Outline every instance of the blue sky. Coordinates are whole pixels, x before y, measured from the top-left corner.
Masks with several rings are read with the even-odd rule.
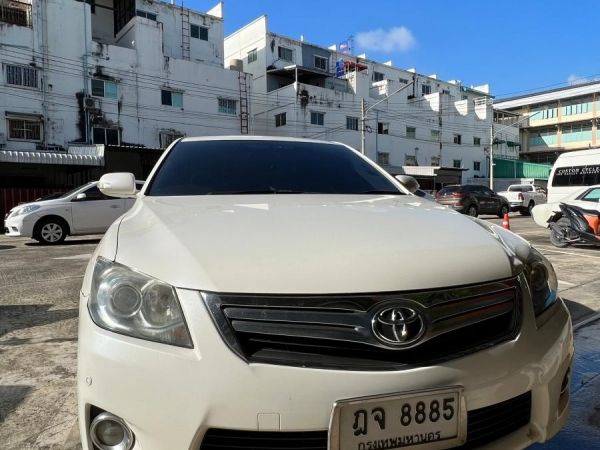
[[[530,90],[539,90],[600,77],[599,36],[595,24],[600,16],[600,2],[594,1],[559,2],[555,0],[485,1],[466,0],[450,2],[436,1],[422,2],[398,0],[358,1],[354,0],[336,1],[302,0],[298,2],[283,1],[225,0],[225,35],[229,34],[262,14],[269,16],[270,31],[296,38],[303,34],[306,41],[324,46],[344,41],[350,34],[355,37],[355,54],[366,52],[369,58],[383,62],[391,59],[395,66],[403,68],[416,67],[418,72],[427,75],[435,73],[443,80],[459,79],[466,85],[490,84],[493,94],[500,98]],[[189,0],[184,5],[204,12],[214,5],[217,1]]]

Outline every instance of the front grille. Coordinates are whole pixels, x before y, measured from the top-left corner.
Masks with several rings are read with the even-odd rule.
[[[212,428],[206,432],[200,450],[327,450],[327,431],[295,432],[266,432],[217,429]],[[468,412],[468,427],[466,444],[456,448],[462,450],[474,449],[499,439],[527,425],[530,421],[531,409],[531,393],[528,392],[519,396],[497,404]]]
[[[222,294],[204,293],[203,297],[214,321],[227,345],[247,362],[352,370],[391,370],[426,364],[432,364],[465,355],[516,337],[520,322],[520,306],[519,283],[517,278],[508,280],[458,288],[426,291],[364,295],[295,296]],[[419,311],[427,328],[423,337],[412,345],[399,348],[394,348],[377,338],[371,329],[374,316],[382,307],[399,304],[409,305]]]

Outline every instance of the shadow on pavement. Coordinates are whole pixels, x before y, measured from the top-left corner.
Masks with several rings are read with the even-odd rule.
[[[66,240],[59,244],[53,244],[49,245],[36,242],[29,242],[25,243],[26,246],[37,247],[62,247],[79,245],[88,244],[98,244],[101,239],[99,238],[94,238],[90,239]]]
[[[78,308],[54,310],[49,310],[54,306],[50,304],[42,304],[40,305],[0,305],[0,337],[13,331],[52,323],[68,319],[75,318],[78,316]]]
[[[582,304],[575,301],[570,300],[563,295],[561,297],[565,303],[571,315],[572,322],[576,323],[581,320],[590,315],[596,313],[596,311]]]
[[[13,249],[17,247],[13,245],[12,245],[0,245],[0,250],[4,250]]]
[[[12,385],[8,386],[0,386],[0,425],[7,418],[28,395],[32,388],[31,386],[17,385]]]

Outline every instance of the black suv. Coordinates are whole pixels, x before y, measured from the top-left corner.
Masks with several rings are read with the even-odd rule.
[[[485,186],[477,185],[448,185],[437,192],[435,198],[438,203],[451,207],[457,211],[471,216],[476,217],[480,214],[492,214],[502,218],[505,213],[509,213],[509,204],[506,198],[504,198]]]

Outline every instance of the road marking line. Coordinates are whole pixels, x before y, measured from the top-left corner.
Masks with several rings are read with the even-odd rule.
[[[547,251],[556,253],[569,255],[574,256],[578,256],[591,258],[596,259],[600,259],[600,256],[590,255],[577,253],[561,251],[556,249],[537,245],[534,245],[535,248],[540,249]]]
[[[74,260],[79,259],[86,260],[90,258],[92,254],[93,253],[85,253],[87,254],[71,255],[73,256],[55,257],[50,259],[57,260]]]
[[[572,286],[576,286],[576,284],[561,280],[558,280],[558,284],[559,283]]]

